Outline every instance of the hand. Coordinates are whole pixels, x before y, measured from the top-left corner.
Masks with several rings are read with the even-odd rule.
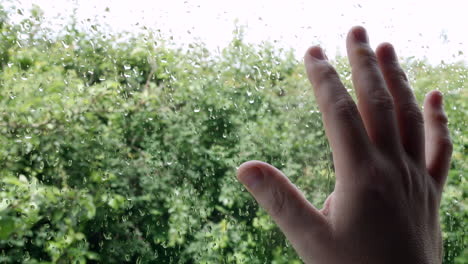
[[[305,67],[322,115],[326,133],[332,149],[336,178],[334,191],[327,199],[322,209],[318,210],[306,200],[304,196],[279,170],[268,164],[258,161],[250,161],[242,164],[238,170],[238,178],[278,225],[305,263],[442,263],[442,243],[438,212],[443,188],[448,172],[452,149],[447,123],[447,118],[443,110],[441,92],[431,91],[425,98],[423,115],[419,108],[406,76],[399,64],[393,46],[388,43],[381,44],[374,53],[369,44],[365,28],[355,26],[347,35],[347,51],[352,70],[352,78],[358,100],[357,106],[340,81],[339,76],[331,65],[320,47],[311,47],[305,55]]]

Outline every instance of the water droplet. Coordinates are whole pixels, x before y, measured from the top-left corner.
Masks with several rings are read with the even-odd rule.
[[[65,49],[69,48],[69,44],[68,46],[64,41],[61,42],[62,44]]]

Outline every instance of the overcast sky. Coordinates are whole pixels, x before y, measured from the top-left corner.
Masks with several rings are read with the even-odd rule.
[[[266,1],[246,0],[225,1],[219,0],[133,0],[129,1],[103,0],[15,0],[14,3],[28,10],[33,2],[44,10],[46,19],[61,18],[57,21],[69,19],[73,8],[77,8],[79,19],[95,18],[108,24],[115,30],[136,31],[144,25],[153,29],[159,29],[167,36],[173,36],[177,43],[183,44],[198,38],[205,42],[210,48],[223,47],[231,40],[235,20],[247,27],[246,38],[249,42],[260,43],[264,40],[277,40],[280,46],[295,48],[298,60],[309,45],[320,43],[332,57],[337,52],[345,54],[344,39],[349,28],[354,25],[363,25],[369,30],[372,47],[377,46],[380,42],[388,41],[394,44],[400,55],[405,56],[427,57],[431,62],[462,60],[467,61],[468,47],[468,35],[466,17],[468,16],[467,1],[455,0],[433,1],[429,0],[423,1],[400,0],[386,1],[324,0],[320,1],[312,0],[270,0]],[[108,6],[110,12],[104,12]]]

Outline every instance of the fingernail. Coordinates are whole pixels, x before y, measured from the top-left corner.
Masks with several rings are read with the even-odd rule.
[[[439,108],[442,106],[443,100],[443,95],[440,91],[436,91],[434,92],[433,92],[431,100],[432,105]]]
[[[352,33],[356,41],[364,43],[368,43],[368,37],[366,31],[363,27],[358,26],[358,27],[353,28]]]
[[[397,60],[397,58],[395,50],[392,44],[388,43],[383,43],[381,47],[382,48],[381,51],[382,51],[381,53],[383,56],[384,60],[389,61],[393,61]]]
[[[318,46],[315,46],[309,49],[309,54],[316,59],[321,60],[325,60],[326,58],[326,57],[322,49]]]
[[[239,174],[239,179],[246,187],[250,189],[254,189],[257,186],[263,181],[264,177],[264,175],[262,171],[257,167],[251,167],[240,175]]]

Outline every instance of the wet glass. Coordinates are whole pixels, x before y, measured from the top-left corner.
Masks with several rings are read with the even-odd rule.
[[[349,66],[345,56],[344,37],[352,25],[363,25],[369,30],[373,48],[385,40],[395,44],[420,104],[427,91],[437,89],[445,93],[445,104],[454,145],[453,159],[440,213],[444,233],[444,263],[466,263],[467,197],[467,135],[466,131],[468,35],[460,18],[464,17],[464,9],[457,7],[456,1],[443,1],[447,12],[440,12],[440,3],[394,1],[383,3],[372,1],[142,1],[16,1],[4,0],[0,5],[0,263],[9,263],[301,263],[295,252],[264,210],[260,208],[235,177],[236,169],[242,162],[253,159],[266,161],[281,169],[305,194],[314,205],[320,206],[334,187],[334,170],[329,146],[324,133],[320,114],[302,65],[302,55],[309,46],[319,44],[324,47],[349,91],[353,94]]]

